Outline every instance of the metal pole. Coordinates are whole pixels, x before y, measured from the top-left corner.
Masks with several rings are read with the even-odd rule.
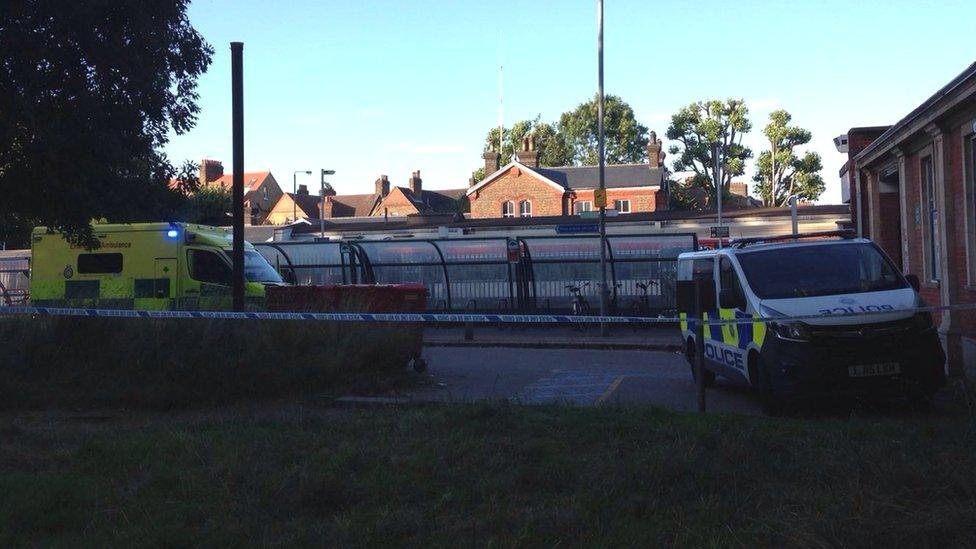
[[[712,142],[713,171],[713,179],[716,189],[717,215],[717,225],[721,227],[722,221],[722,202],[723,188],[721,172],[721,142]],[[722,248],[722,237],[720,233],[718,240],[718,248]]]
[[[792,230],[792,234],[795,239],[798,235],[798,201],[796,195],[792,195],[789,199],[790,208],[791,212]]]
[[[232,187],[233,211],[233,286],[232,290],[234,311],[243,312],[245,307],[244,252],[244,179],[243,100],[243,68],[242,64],[243,42],[231,42],[232,86],[232,144],[233,164]]]
[[[319,214],[320,226],[320,238],[324,238],[324,226],[325,228],[324,219],[325,197],[325,171],[324,168],[321,172],[320,197],[320,210]]]
[[[598,17],[598,140],[599,186],[601,193],[605,193],[605,154],[604,113],[605,104],[604,97],[604,79],[603,26],[604,13],[603,0],[597,0]],[[608,312],[609,291],[607,282],[606,245],[606,204],[601,201],[599,215],[600,253],[601,280],[600,293],[600,316],[606,316]],[[601,322],[601,335],[607,336],[607,325]]]
[[[860,173],[860,169],[855,169],[855,183],[856,205],[856,218],[857,224],[856,226],[858,238],[863,238],[862,204],[861,180]]]
[[[704,315],[704,300],[705,282],[697,279],[694,283],[695,305],[694,309],[696,317],[695,332],[696,343],[695,348],[694,366],[697,389],[697,399],[698,411],[703,414],[706,410],[705,397],[704,372]]]

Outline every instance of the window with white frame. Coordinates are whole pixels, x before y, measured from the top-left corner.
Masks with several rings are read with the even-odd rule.
[[[614,208],[617,212],[622,213],[631,213],[630,199],[619,199],[614,201]]]
[[[524,200],[519,202],[519,209],[520,217],[532,217],[532,206],[531,202],[527,200]]]
[[[592,207],[593,205],[592,201],[575,201],[574,206],[575,214],[578,215],[583,212],[587,212],[592,211]]]
[[[964,167],[966,194],[966,215],[968,275],[968,282],[971,286],[976,285],[976,133],[965,136],[964,145]]]
[[[505,201],[502,206],[502,213],[503,217],[515,217],[515,205],[513,201]]]
[[[924,262],[926,279],[930,281],[936,281],[940,279],[939,267],[941,259],[941,252],[939,242],[939,213],[936,195],[934,165],[932,156],[923,157],[920,165],[923,236],[923,244]]]

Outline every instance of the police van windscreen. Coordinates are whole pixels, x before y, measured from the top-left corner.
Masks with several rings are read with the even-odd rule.
[[[255,251],[245,251],[244,257],[245,261],[245,278],[251,282],[262,282],[279,283],[283,282],[281,277],[259,253]]]
[[[751,289],[760,299],[775,299],[861,293],[907,288],[908,284],[884,255],[872,244],[863,242],[825,245],[795,246],[766,250],[758,250],[739,253],[737,257]]]

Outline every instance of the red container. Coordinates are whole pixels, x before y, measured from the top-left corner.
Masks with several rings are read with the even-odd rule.
[[[268,311],[275,312],[333,312],[339,310],[339,285],[323,285],[321,286],[271,286],[266,288],[266,307]]]

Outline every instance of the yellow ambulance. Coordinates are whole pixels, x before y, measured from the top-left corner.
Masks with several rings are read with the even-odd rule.
[[[92,250],[70,244],[62,235],[45,227],[36,227],[32,234],[32,268],[30,286],[31,304],[35,306],[54,306],[152,310],[230,310],[232,306],[232,234],[228,229],[183,223],[95,224],[94,234],[100,245]],[[281,277],[251,245],[245,242],[245,293],[248,304],[263,306],[265,286],[283,284]]]

